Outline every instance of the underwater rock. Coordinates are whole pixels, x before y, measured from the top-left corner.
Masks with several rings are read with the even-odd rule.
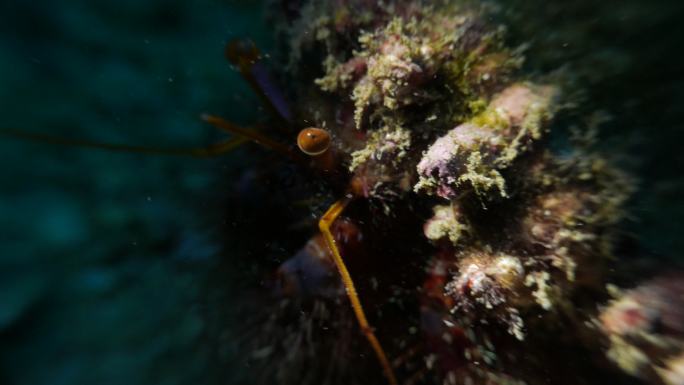
[[[624,205],[633,189],[632,180],[591,147],[563,137],[570,128],[581,132],[585,122],[569,122],[567,114],[579,97],[562,71],[551,74],[527,73],[522,70],[523,50],[506,44],[506,27],[496,24],[487,7],[464,1],[441,1],[429,5],[421,1],[389,2],[345,1],[308,1],[297,20],[288,19],[284,27],[290,63],[286,71],[297,99],[294,119],[328,132],[335,163],[326,171],[332,182],[316,190],[327,192],[328,201],[339,199],[330,210],[351,210],[357,223],[367,231],[367,254],[343,249],[340,257],[351,263],[350,273],[363,289],[348,290],[365,303],[384,350],[371,341],[374,351],[388,351],[390,356],[400,356],[397,372],[427,372],[425,383],[448,384],[509,384],[584,383],[594,375],[595,363],[583,363],[575,372],[551,373],[568,357],[562,352],[545,353],[561,341],[572,349],[583,350],[581,338],[599,300],[605,297],[610,268],[617,266],[619,234],[616,225],[624,218]],[[326,292],[322,281],[316,280],[303,290],[319,300],[345,301],[344,293]],[[304,254],[299,253],[280,267],[290,277]],[[306,298],[301,289],[278,294],[284,297]],[[549,143],[562,138],[565,147],[560,152]],[[675,376],[679,367],[675,359],[668,376]],[[366,338],[372,328],[359,321]],[[329,259],[323,271],[333,270]],[[357,315],[360,308],[351,301]]]

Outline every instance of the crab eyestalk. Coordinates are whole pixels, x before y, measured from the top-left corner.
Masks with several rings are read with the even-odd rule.
[[[320,128],[310,127],[311,128],[306,128],[300,131],[297,138],[297,144],[300,150],[306,154],[312,156],[320,155],[326,152],[330,147],[331,139],[328,132]]]
[[[301,130],[297,137],[297,144],[299,149],[305,154],[309,156],[313,159],[315,167],[322,171],[328,172],[335,168],[336,163],[334,153],[331,147],[332,139],[330,134],[324,129],[314,127],[310,127]]]

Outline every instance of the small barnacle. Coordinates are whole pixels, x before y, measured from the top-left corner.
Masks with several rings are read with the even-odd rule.
[[[524,270],[519,258],[504,254],[497,257],[494,261],[490,270],[490,274],[497,276],[497,281],[504,287],[510,289],[514,289],[518,284],[524,272]]]
[[[494,254],[478,251],[472,251],[464,254],[459,263],[459,271],[445,286],[445,294],[453,299],[455,306],[451,309],[452,313],[457,313],[467,324],[486,323],[488,319],[505,326],[508,333],[521,341],[524,337],[523,329],[524,322],[514,306],[518,301],[517,297],[524,274],[524,269],[520,259],[514,256],[503,254]]]
[[[490,257],[477,255],[477,260],[466,258],[462,263],[458,274],[445,287],[446,293],[454,298],[457,305],[452,311],[460,308],[465,309],[472,309],[479,304],[483,306],[487,309],[491,309],[505,302],[504,289],[498,283],[493,276],[487,273],[488,261],[479,259]]]

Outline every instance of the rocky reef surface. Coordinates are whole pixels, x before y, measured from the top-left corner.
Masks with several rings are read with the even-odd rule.
[[[677,304],[681,301],[679,274],[656,279],[629,291],[619,291],[611,283],[631,270],[619,251],[626,240],[620,226],[627,214],[626,203],[635,189],[635,180],[602,151],[596,135],[602,117],[598,109],[587,109],[581,76],[571,68],[530,69],[526,42],[512,43],[500,4],[463,1],[419,2],[342,1],[309,1],[281,19],[288,66],[282,71],[296,104],[295,123],[323,128],[330,132],[339,174],[349,179],[353,195],[365,201],[349,213],[349,221],[361,224],[361,231],[387,234],[361,254],[353,246],[345,249],[362,282],[372,282],[361,293],[371,305],[376,328],[391,355],[413,357],[396,362],[397,372],[420,383],[481,384],[603,383],[607,379],[629,384],[633,377],[660,384],[682,384],[682,316]],[[305,295],[345,303],[341,288],[331,292],[329,286],[310,287],[327,268],[330,278],[335,276],[334,266],[312,268],[300,264],[296,277],[290,261],[281,268],[280,284],[290,288],[287,298]],[[406,264],[414,279],[397,278],[387,264]],[[316,252],[302,250],[296,259],[326,260],[324,247]],[[397,238],[403,238],[409,250],[387,256]],[[387,302],[404,304],[403,316],[392,311]],[[391,291],[390,300],[379,298]]]

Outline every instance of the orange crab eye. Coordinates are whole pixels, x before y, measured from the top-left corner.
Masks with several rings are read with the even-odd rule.
[[[330,147],[331,139],[330,134],[325,130],[319,128],[312,127],[306,128],[300,131],[297,138],[297,144],[301,151],[310,156],[314,156],[322,154]]]

